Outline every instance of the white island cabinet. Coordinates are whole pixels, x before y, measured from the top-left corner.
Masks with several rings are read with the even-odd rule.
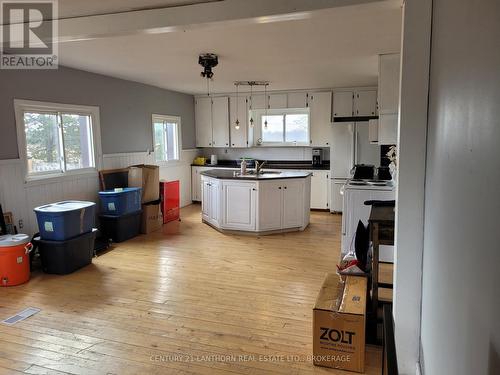
[[[208,171],[202,172],[202,218],[204,222],[222,231],[242,231],[263,234],[305,229],[309,223],[309,211],[311,176],[306,172],[278,172],[273,173],[265,172],[257,176],[234,176],[234,171],[220,170],[215,169]]]

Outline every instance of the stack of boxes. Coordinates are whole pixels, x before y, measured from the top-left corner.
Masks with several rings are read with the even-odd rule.
[[[155,165],[146,165],[142,164],[129,167],[128,180],[128,187],[138,187],[142,189],[141,201],[142,207],[142,215],[140,229],[141,233],[146,234],[161,229],[163,222],[162,213],[160,207],[160,192],[159,167]]]
[[[95,203],[82,201],[63,201],[35,208],[40,235],[34,239],[38,247],[44,272],[56,274],[68,274],[91,263],[94,252],[94,244],[96,233],[94,226],[95,218]]]
[[[127,173],[127,187],[116,188],[100,192],[99,194],[101,202],[101,213],[100,217],[101,230],[106,237],[111,239],[115,242],[121,242],[127,240],[136,236],[140,233],[146,234],[161,228],[162,224],[162,217],[160,209],[159,170],[158,166],[142,164],[129,167]]]

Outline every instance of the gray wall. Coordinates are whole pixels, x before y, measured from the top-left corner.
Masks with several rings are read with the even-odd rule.
[[[57,70],[8,71],[0,69],[0,159],[12,159],[18,157],[13,99],[24,99],[62,103],[100,106],[102,153],[113,153],[145,151],[152,148],[151,113],[174,115],[180,116],[182,121],[182,133],[183,149],[195,148],[194,105],[193,96],[166,90],[138,83],[73,69],[61,67]]]
[[[431,60],[426,188],[424,251],[422,288],[421,353],[422,366],[426,375],[465,375],[500,374],[500,113],[500,0],[434,0]]]

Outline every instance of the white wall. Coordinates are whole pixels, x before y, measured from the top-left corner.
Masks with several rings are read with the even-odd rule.
[[[433,0],[432,41],[425,202],[425,229],[422,294],[421,342],[422,348],[421,359],[423,372],[427,375],[487,375],[500,374],[500,118],[500,0]]]
[[[23,233],[32,234],[38,231],[33,208],[45,204],[70,199],[85,200],[98,202],[99,183],[97,174],[52,180],[41,181],[37,183],[25,184],[21,166],[22,161],[18,159],[0,161],[0,202],[4,211],[12,211],[17,225],[19,220],[23,220],[24,228],[18,230]],[[174,165],[160,166],[160,179],[171,180],[180,180],[181,190],[181,207],[191,203],[191,170],[190,165],[194,157],[198,154],[198,150],[182,150],[181,155],[181,161]],[[144,152],[131,153],[109,154],[103,156],[103,169],[121,168],[134,164],[155,164],[152,156]]]
[[[403,31],[401,56],[402,62],[400,97],[399,142],[399,167],[397,189],[395,267],[393,297],[393,311],[395,323],[395,335],[399,370],[401,374],[414,374],[419,356],[422,262],[424,243],[425,152],[426,144],[427,112],[432,0],[410,0],[405,2],[403,10]]]

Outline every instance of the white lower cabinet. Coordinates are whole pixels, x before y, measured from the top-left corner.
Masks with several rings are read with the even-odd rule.
[[[222,186],[222,228],[227,229],[254,231],[256,228],[256,209],[257,187],[257,183],[251,182],[227,181],[223,181]]]
[[[328,209],[329,207],[330,201],[329,197],[330,173],[329,171],[318,171],[316,170],[312,172],[311,181],[311,200],[310,209]]]
[[[282,227],[285,228],[301,227],[303,222],[304,212],[304,203],[303,199],[297,199],[297,197],[304,197],[304,181],[288,179],[290,180],[283,180],[283,184],[282,222]]]
[[[282,180],[276,180],[267,182],[259,185],[259,195],[258,218],[257,225],[260,231],[278,230],[282,228],[282,209],[283,205],[282,198]]]
[[[202,219],[216,226],[220,225],[220,219],[221,215],[220,210],[220,182],[218,179],[208,178],[202,176],[202,185],[201,183],[202,191]]]
[[[308,224],[308,218],[305,213],[307,209],[305,204],[304,197],[310,198],[305,189],[309,183],[310,177],[303,179],[286,179],[259,183],[259,208],[257,226],[257,231],[267,231],[303,227]]]

